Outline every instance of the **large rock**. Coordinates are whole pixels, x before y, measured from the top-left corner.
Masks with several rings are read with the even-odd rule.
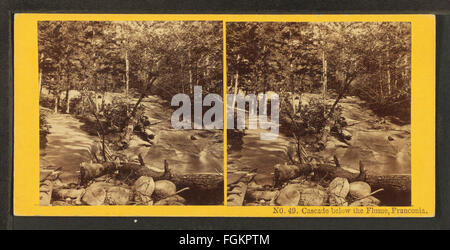
[[[372,196],[370,196],[363,199],[359,200],[358,200],[350,204],[349,206],[355,207],[356,206],[369,206],[367,207],[374,206],[379,206],[381,202],[376,198]]]
[[[371,189],[370,185],[365,182],[359,181],[355,182],[350,183],[349,193],[352,198],[355,199],[360,199],[370,195],[371,191]]]
[[[82,198],[82,202],[86,203],[88,205],[94,206],[103,205],[105,201],[106,197],[106,192],[105,188],[109,187],[109,185],[105,183],[98,182],[91,185],[87,188]]]
[[[107,190],[106,201],[107,204],[112,205],[127,205],[129,202],[132,195],[132,191],[129,189],[121,187],[112,187]]]
[[[51,181],[47,180],[40,184],[40,205],[43,206],[49,206],[51,201],[53,189],[53,185]]]
[[[332,194],[331,194],[329,198],[329,205],[332,206],[348,206],[348,203],[345,198]]]
[[[342,134],[345,140],[351,140],[352,138],[352,134],[347,130],[342,130]]]
[[[184,198],[178,195],[174,195],[160,200],[157,202],[153,204],[155,205],[185,205],[183,204],[187,201]]]
[[[52,206],[70,206],[73,205],[64,201],[54,201],[53,203],[52,201]]]
[[[269,201],[273,200],[279,193],[279,191],[272,191],[266,190],[262,191],[258,190],[248,190],[246,196],[246,201],[250,201],[248,202],[254,201],[258,201],[262,200]]]
[[[78,205],[82,204],[81,203],[81,199],[85,192],[85,190],[83,189],[60,189],[55,192],[54,197],[55,197],[61,200],[75,200],[75,204]]]
[[[275,201],[276,204],[282,206],[296,206],[299,204],[300,198],[300,193],[302,189],[303,188],[301,184],[289,184],[282,189],[281,189],[279,194]]]
[[[155,182],[154,196],[156,196],[158,200],[159,199],[163,199],[170,196],[174,195],[176,192],[176,186],[173,182],[166,180],[160,180]]]
[[[344,198],[348,195],[350,188],[350,186],[348,181],[346,178],[336,177],[329,185],[328,190],[330,194]]]
[[[148,196],[150,197],[153,193],[155,189],[155,183],[152,177],[142,176],[135,182],[133,189],[134,187],[135,192],[140,194],[143,195]]]
[[[300,192],[300,196],[299,205],[306,206],[323,206],[328,199],[328,194],[323,189],[319,188],[315,187],[317,188],[309,188],[305,189]]]

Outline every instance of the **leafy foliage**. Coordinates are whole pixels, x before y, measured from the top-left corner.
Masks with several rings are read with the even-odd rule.
[[[155,93],[167,98],[172,97],[176,93],[191,93],[193,85],[202,85],[205,92],[222,93],[222,24],[218,22],[144,22],[132,21],[128,22],[66,21],[44,21],[39,23],[39,49],[40,67],[42,74],[42,85],[55,95],[68,90],[90,90],[98,92],[124,92],[126,87],[127,69],[127,60],[128,66],[129,88],[133,88],[140,94]]]
[[[324,84],[324,76],[327,75],[326,88],[337,93],[336,102],[329,108],[331,116],[341,99],[348,94],[354,94],[367,101],[371,108],[383,115],[391,113],[408,121],[410,114],[410,89],[411,27],[410,23],[391,22],[311,23],[265,23],[227,23],[227,60],[229,68],[228,83],[229,92],[238,89],[245,92],[259,92],[273,91],[293,97],[304,92],[321,92]],[[236,87],[236,79],[240,80]]]
[[[39,115],[39,126],[40,144],[40,148],[44,148],[46,146],[47,140],[47,135],[50,134],[50,126],[47,121],[46,119],[46,115],[45,113],[41,111]]]

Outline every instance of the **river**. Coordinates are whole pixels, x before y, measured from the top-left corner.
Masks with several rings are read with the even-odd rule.
[[[145,109],[145,114],[151,122],[150,130],[154,133],[155,137],[151,144],[134,135],[127,150],[123,152],[131,158],[141,153],[146,164],[153,167],[164,169],[164,160],[168,161],[172,171],[182,173],[212,173],[223,172],[223,133],[219,130],[176,130],[172,128],[170,121],[171,112],[170,104],[155,96],[149,96],[143,100],[142,104]],[[90,135],[82,129],[83,123],[69,114],[54,114],[48,110],[47,121],[50,126],[50,132],[47,136],[47,143],[45,148],[41,149],[40,156],[41,168],[62,168],[63,172],[73,183],[79,174],[80,163],[91,160],[90,148],[98,141],[97,137]]]
[[[332,160],[333,154],[337,156],[342,166],[350,171],[357,172],[359,168],[359,159],[365,164],[368,173],[375,175],[388,175],[393,174],[410,175],[411,170],[410,125],[397,125],[376,115],[370,110],[364,107],[364,102],[356,97],[351,96],[342,99],[340,104],[343,108],[343,115],[349,125],[347,129],[352,136],[351,140],[346,144],[330,136],[325,149],[319,154],[328,160]],[[245,130],[243,144],[238,147],[232,146],[228,153],[228,167],[229,171],[254,170],[265,179],[273,178],[274,165],[288,163],[287,150],[291,138],[281,134],[275,140],[265,141],[260,139],[260,133],[267,132],[260,129],[252,130]],[[304,94],[302,98],[302,103],[307,103],[310,98],[319,96],[312,94]],[[330,104],[335,100],[327,100]],[[271,184],[267,180],[264,184]]]

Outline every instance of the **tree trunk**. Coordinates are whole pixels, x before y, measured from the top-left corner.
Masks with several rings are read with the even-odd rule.
[[[41,96],[42,90],[42,69],[39,69],[39,97]]]
[[[70,110],[70,84],[69,86],[66,90],[66,113],[69,114]]]
[[[142,101],[147,95],[148,91],[150,91],[151,88],[154,82],[155,82],[157,78],[155,75],[150,81],[145,89],[141,91],[141,94],[138,100],[135,104],[131,112],[128,116],[127,121],[120,129],[122,132],[125,128],[125,130],[122,136],[123,140],[127,142],[131,139],[131,136],[134,130],[134,128],[138,121],[135,117],[139,106]]]
[[[193,79],[192,64],[191,55],[191,51],[188,51],[188,57],[189,73],[189,94],[192,95],[193,95]]]
[[[111,174],[118,170],[120,175],[128,176],[130,179],[137,178],[144,176],[152,177],[155,181],[160,180],[170,180],[176,185],[178,189],[188,187],[191,189],[204,190],[213,190],[223,188],[224,180],[223,175],[202,173],[196,174],[183,174],[173,173],[165,160],[165,168],[164,172],[159,172],[145,166],[134,163],[122,163],[118,164],[114,162],[107,162],[99,164],[85,163],[81,163],[80,174],[80,178],[83,185],[87,184],[91,180],[106,174]]]
[[[382,87],[383,83],[383,74],[381,58],[380,57],[379,66],[380,69],[379,74],[379,90],[380,88],[379,101],[380,103],[384,103],[384,99],[383,86]]]
[[[54,113],[56,114],[58,111],[59,95],[60,94],[57,94],[56,93],[55,98]]]
[[[235,108],[236,100],[238,92],[238,87],[239,87],[238,83],[239,77],[239,72],[237,71],[236,70],[235,77],[234,94],[232,104],[231,108],[232,106],[233,110]]]
[[[192,95],[193,95],[193,73],[191,67],[189,70],[189,94]]]
[[[333,114],[334,110],[339,102],[344,96],[348,90],[349,87],[355,78],[351,76],[346,76],[344,80],[344,86],[340,92],[338,96],[330,109],[329,116],[332,114]]]
[[[126,51],[125,55],[126,71],[126,90],[125,94],[128,99],[129,85],[129,67],[128,52]]]
[[[325,58],[325,53],[323,50],[322,54],[323,70],[323,87],[322,92],[324,103],[326,99],[327,85],[327,62]]]
[[[391,86],[391,76],[389,68],[387,71],[387,81],[388,91],[388,95],[390,96],[392,91],[390,90],[392,89]]]
[[[360,173],[353,173],[341,168],[336,158],[336,165],[326,164],[319,164],[313,167],[311,164],[291,165],[278,165],[275,167],[274,180],[274,185],[279,186],[289,180],[297,178],[297,177],[309,175],[310,173],[314,173],[314,178],[317,180],[325,179],[332,180],[337,177],[346,178],[350,183],[356,181],[364,181],[368,183],[373,190],[381,188],[395,192],[410,192],[411,188],[411,177],[408,175],[384,175],[380,176],[367,174],[364,165],[360,162]]]

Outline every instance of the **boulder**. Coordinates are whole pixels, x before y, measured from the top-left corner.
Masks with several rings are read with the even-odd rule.
[[[52,201],[52,206],[71,206],[71,204],[64,201],[54,201],[53,203]]]
[[[134,184],[134,188],[135,192],[140,194],[146,196],[150,197],[153,193],[155,189],[155,183],[152,177],[142,176],[139,178],[138,178]]]
[[[270,201],[274,199],[279,193],[279,191],[268,191],[270,190],[265,191],[255,190],[250,190],[252,191],[247,191],[246,200],[249,201],[257,201],[261,200]]]
[[[163,199],[170,196],[175,194],[176,192],[176,186],[173,182],[166,180],[160,180],[155,182],[154,196],[156,196],[158,200],[159,199]]]
[[[155,138],[155,134],[152,130],[148,129],[145,129],[144,133],[145,133],[148,139],[151,140]]]
[[[127,205],[129,202],[132,195],[132,191],[129,189],[121,187],[112,187],[107,190],[106,200],[105,200],[107,204],[112,205]]]
[[[183,204],[187,201],[184,198],[178,195],[172,195],[172,196],[162,199],[155,203],[153,204],[156,205],[185,205]]]
[[[306,206],[323,206],[328,199],[328,195],[325,191],[320,188],[316,187],[317,188],[308,188],[304,189],[300,192],[300,196],[299,205]]]
[[[135,193],[134,200],[137,203],[135,204],[144,205],[153,205],[153,199],[151,197],[147,196],[137,193]]]
[[[289,184],[282,189],[281,189],[279,194],[275,201],[275,204],[282,206],[296,206],[299,204],[300,198],[300,192],[302,188],[303,187],[299,184]]]
[[[87,188],[82,198],[82,201],[88,205],[94,206],[103,205],[105,201],[106,197],[106,191],[105,189],[106,185],[101,185],[107,183],[103,183],[99,182],[91,185]]]
[[[342,130],[342,135],[345,140],[351,140],[352,136],[352,134],[347,130]]]
[[[369,196],[363,199],[359,200],[358,200],[350,204],[349,206],[355,207],[356,206],[379,206],[381,202],[376,198],[372,196]]]
[[[256,183],[255,181],[251,181],[248,185],[248,189],[251,190],[262,190],[265,188],[261,185]]]
[[[329,198],[329,205],[332,206],[348,206],[348,202],[343,197],[333,194],[331,194]]]
[[[350,183],[349,189],[349,193],[352,198],[355,199],[360,199],[370,195],[371,191],[371,189],[370,185],[365,182],[359,181],[355,182]]]
[[[330,194],[338,196],[344,198],[348,195],[350,187],[348,180],[346,178],[336,177],[329,185],[328,190]]]
[[[81,204],[81,197],[84,195],[85,191],[84,189],[60,189],[55,192],[54,197],[55,197],[61,200],[66,200],[67,198],[74,199],[76,204],[78,205]]]

